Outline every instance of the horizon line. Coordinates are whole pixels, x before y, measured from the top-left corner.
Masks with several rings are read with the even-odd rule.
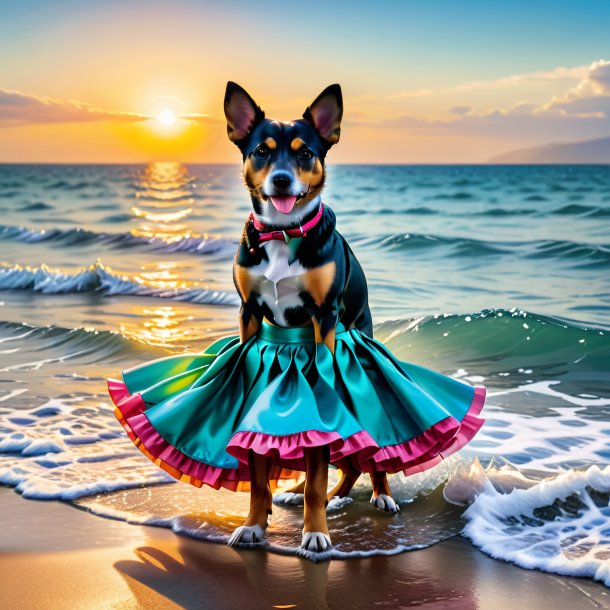
[[[428,166],[558,166],[563,165],[568,166],[572,165],[587,166],[608,166],[610,162],[585,162],[574,161],[566,162],[536,162],[532,163],[522,162],[507,162],[503,163],[483,161],[479,162],[474,161],[470,162],[439,162],[435,163],[425,162],[363,162],[345,163],[335,162],[330,166],[377,166],[381,167]],[[139,166],[159,163],[163,164],[176,163],[183,165],[198,166],[214,166],[243,167],[240,162],[197,162],[158,160],[156,161],[141,161],[119,162],[105,161],[77,162],[17,161],[0,161],[0,166],[16,166],[29,165],[52,166],[94,166],[98,165],[109,166]]]

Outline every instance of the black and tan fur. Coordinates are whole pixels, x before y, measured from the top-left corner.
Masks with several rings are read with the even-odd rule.
[[[336,324],[341,321],[347,329],[355,328],[372,337],[372,324],[365,276],[360,265],[345,239],[336,231],[334,212],[326,205],[322,218],[304,237],[258,244],[258,231],[251,222],[247,221],[234,262],[233,278],[242,302],[240,310],[240,338],[245,342],[257,332],[263,319],[280,326],[313,326],[316,343],[323,343],[334,353]],[[343,108],[341,90],[336,84],[326,88],[305,111],[301,119],[285,122],[269,120],[247,92],[236,83],[228,82],[224,104],[229,139],[239,147],[243,158],[243,178],[250,195],[254,215],[269,230],[281,230],[300,226],[316,215],[325,179],[325,158],[328,151],[339,139]],[[307,449],[307,479],[300,486],[305,495],[304,532],[328,532],[325,513],[328,458],[328,448]],[[252,486],[251,512],[245,524],[265,527],[271,504],[269,488],[260,483]],[[341,481],[328,495],[347,495],[360,473],[353,470],[344,473]],[[261,481],[260,471],[270,469],[264,458],[258,456],[251,459],[252,481]],[[270,198],[296,196],[294,207],[287,213],[278,210]],[[390,494],[384,474],[372,476],[375,494]]]

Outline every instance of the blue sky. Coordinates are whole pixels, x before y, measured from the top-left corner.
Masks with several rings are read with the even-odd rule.
[[[50,98],[60,106],[74,100],[103,111],[79,126],[73,142],[89,138],[103,151],[128,160],[142,152],[142,147],[125,144],[131,136],[114,127],[100,130],[103,112],[114,117],[158,112],[153,101],[162,97],[179,99],[184,112],[210,115],[209,125],[198,124],[201,142],[199,161],[229,156],[229,145],[215,131],[223,121],[221,103],[226,80],[237,80],[271,111],[294,119],[325,85],[338,81],[343,87],[346,104],[346,128],[351,125],[351,146],[374,146],[374,159],[476,161],[511,148],[548,142],[555,133],[562,142],[610,134],[607,116],[570,116],[562,122],[555,99],[562,103],[582,84],[595,98],[606,94],[586,75],[597,62],[610,59],[610,3],[601,1],[561,2],[321,2],[237,1],[231,2],[159,1],[53,2],[0,0],[0,91],[18,92],[21,97],[0,95],[0,129],[3,123],[3,109],[15,104],[32,107],[29,115],[4,114],[4,122],[13,151],[25,158],[55,139],[62,114],[55,113],[52,128],[35,114],[41,98]],[[484,131],[494,112],[520,114],[527,108],[532,117],[511,119]],[[340,153],[344,161],[354,161],[357,156],[351,148]],[[396,140],[401,136],[413,144],[408,153]],[[189,157],[198,147],[193,133],[193,146],[184,152]],[[72,126],[75,111],[63,114]],[[0,160],[8,156],[0,143]],[[74,126],[63,129],[67,136],[75,131]],[[543,117],[534,126],[533,116]],[[460,115],[455,108],[469,108]]]

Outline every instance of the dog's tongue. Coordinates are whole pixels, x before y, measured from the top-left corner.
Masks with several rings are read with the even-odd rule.
[[[282,213],[287,214],[291,211],[293,207],[296,200],[296,196],[271,196],[270,198],[272,202],[276,209]]]

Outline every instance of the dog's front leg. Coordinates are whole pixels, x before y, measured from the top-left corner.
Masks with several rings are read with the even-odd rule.
[[[270,458],[250,451],[249,456],[250,480],[251,484],[250,501],[250,511],[243,525],[235,529],[228,542],[229,546],[242,547],[258,546],[265,543],[265,532],[268,526],[268,517],[272,512],[272,495],[269,483],[269,477],[272,463]]]
[[[336,326],[338,319],[338,304],[340,299],[342,287],[345,283],[344,272],[344,265],[338,265],[334,259],[329,262],[311,269],[303,275],[303,290],[300,295],[306,309],[311,317],[315,334],[315,340],[317,344],[324,343],[334,355],[335,347]]]
[[[333,355],[335,351],[336,335],[336,319],[326,319],[320,320],[314,315],[312,318],[313,328],[314,326],[315,342],[318,344],[324,343],[329,349]],[[323,333],[324,325],[325,321],[327,324],[326,333]]]
[[[311,552],[319,552],[330,551],[332,546],[329,534],[326,516],[326,492],[328,480],[329,453],[329,445],[324,446],[305,448],[306,464],[306,482],[304,492],[304,519],[303,536],[300,549]]]
[[[252,336],[256,334],[260,327],[261,321],[263,317],[259,307],[254,307],[249,303],[247,302],[242,304],[240,308],[239,319],[240,341],[244,343],[249,340]]]
[[[252,278],[249,268],[239,264],[236,259],[233,269],[233,275],[234,283],[242,301],[239,314],[240,341],[243,343],[249,340],[259,330],[263,315],[262,308],[257,299],[258,295],[255,288],[256,285]]]

